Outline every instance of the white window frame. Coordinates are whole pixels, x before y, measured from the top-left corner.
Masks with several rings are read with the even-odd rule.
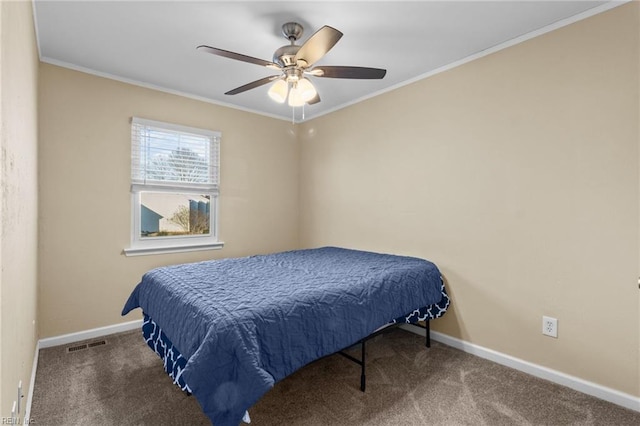
[[[205,185],[200,184],[180,183],[165,183],[157,181],[149,182],[136,182],[132,176],[131,191],[131,236],[130,247],[124,249],[125,256],[132,256],[217,249],[223,248],[224,243],[218,240],[219,192],[219,157],[221,133],[216,131],[207,130],[133,117],[131,123],[137,125],[154,127],[159,129],[203,136],[209,138],[211,142],[210,148],[211,152],[210,162],[216,161],[211,166],[215,168],[214,183]],[[141,196],[143,192],[189,194],[210,196],[210,212],[209,235],[192,235],[143,238],[141,234]],[[134,167],[135,157],[135,150],[140,147],[134,143],[132,130],[132,168]]]

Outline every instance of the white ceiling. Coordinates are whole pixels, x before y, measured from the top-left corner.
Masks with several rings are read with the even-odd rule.
[[[63,66],[288,120],[292,120],[292,109],[284,104],[276,104],[267,95],[269,84],[237,95],[223,95],[229,90],[275,73],[271,69],[197,51],[196,46],[204,44],[271,61],[274,50],[288,42],[281,34],[281,24],[294,20],[304,25],[303,42],[323,25],[331,25],[345,35],[316,65],[344,65],[386,68],[388,73],[383,80],[350,80],[311,77],[322,99],[320,103],[304,107],[304,119],[310,119],[419,79],[452,65],[486,53],[511,42],[525,39],[623,3],[598,1],[453,1],[371,2],[297,1],[293,2],[187,1],[69,1],[35,0],[35,18],[41,61]],[[296,121],[303,121],[302,108],[296,108]]]

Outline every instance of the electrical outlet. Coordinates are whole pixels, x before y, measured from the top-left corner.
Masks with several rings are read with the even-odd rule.
[[[543,316],[542,323],[542,334],[552,337],[557,338],[558,336],[558,320],[555,318]]]

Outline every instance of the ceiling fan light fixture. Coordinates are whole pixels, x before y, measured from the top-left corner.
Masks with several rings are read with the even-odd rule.
[[[287,97],[288,85],[285,81],[280,79],[273,84],[269,90],[268,94],[270,98],[279,103],[284,103]]]
[[[300,96],[305,103],[309,101],[314,98],[317,94],[317,92],[311,81],[303,77],[297,84],[297,88],[300,92]]]
[[[294,85],[290,90],[289,92],[288,105],[292,107],[297,107],[302,106],[304,105],[306,101],[304,100],[302,96],[302,92],[299,87],[296,86],[298,85]]]

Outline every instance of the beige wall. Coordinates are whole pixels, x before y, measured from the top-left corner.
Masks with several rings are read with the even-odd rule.
[[[0,383],[1,417],[6,418],[10,416],[12,404],[17,400],[17,384],[22,381],[24,395],[28,390],[36,341],[37,275],[37,84],[38,62],[31,2],[16,3],[2,1],[0,5],[0,172],[1,191],[0,296]],[[23,398],[20,416],[23,416],[27,398]]]
[[[40,288],[39,323],[40,337],[48,337],[140,318],[139,310],[125,318],[119,316],[123,304],[143,273],[154,266],[291,249],[298,246],[298,150],[295,134],[290,123],[118,82],[46,64],[40,64],[40,143],[39,150],[40,172]],[[130,120],[132,116],[221,131],[221,156],[220,239],[226,243],[222,250],[133,257],[125,257],[121,252],[130,242]]]
[[[122,319],[119,314],[122,304],[145,270],[161,265],[329,244],[425,257],[437,262],[444,274],[455,305],[433,328],[441,332],[640,397],[640,314],[637,284],[640,254],[639,109],[639,8],[634,2],[395,91],[293,128],[289,123],[88,75],[46,64],[40,66],[39,119],[39,257],[39,337],[49,337],[139,318],[138,312]],[[222,131],[221,239],[227,242],[223,250],[126,258],[121,252],[129,244],[130,214],[129,181],[129,118],[135,116]],[[559,318],[558,340],[540,335],[542,314]],[[7,301],[3,274],[2,305]],[[3,346],[6,317],[2,313]]]
[[[308,247],[328,244],[425,257],[440,265],[453,300],[453,309],[433,326],[437,331],[633,395],[640,396],[638,267],[639,247],[639,172],[638,157],[639,76],[638,3],[628,4],[405,87],[301,125],[298,130],[300,141],[301,246]],[[545,314],[559,319],[559,339],[541,335],[541,317]]]

